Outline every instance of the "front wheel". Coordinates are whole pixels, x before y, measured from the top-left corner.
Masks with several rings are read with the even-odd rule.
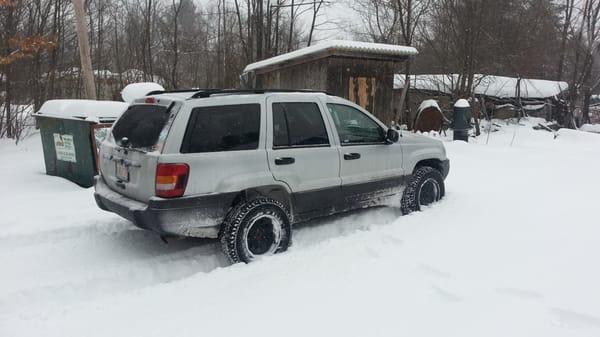
[[[444,180],[440,172],[432,167],[424,166],[416,169],[411,178],[403,194],[401,201],[401,212],[405,215],[415,211],[420,211],[422,206],[426,206],[438,201],[444,196],[445,192]]]
[[[248,263],[258,258],[284,251],[288,248],[291,238],[291,226],[287,210],[280,202],[267,198],[261,198],[238,204],[232,209],[227,216],[222,226],[221,235],[221,242],[223,250],[232,263],[244,262]]]

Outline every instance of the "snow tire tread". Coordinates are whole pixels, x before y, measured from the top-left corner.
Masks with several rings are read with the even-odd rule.
[[[276,252],[277,253],[284,251],[289,247],[291,240],[291,231],[290,214],[286,207],[279,201],[269,198],[264,197],[238,203],[228,213],[221,227],[220,240],[223,251],[232,264],[241,262],[248,263],[250,261],[241,250],[241,232],[243,227],[247,224],[246,220],[248,215],[254,211],[264,208],[266,212],[272,212],[283,220],[282,237],[279,247]]]
[[[440,200],[445,194],[444,180],[440,172],[434,168],[429,166],[424,166],[416,168],[410,180],[403,193],[401,201],[401,211],[404,216],[415,211],[421,211],[417,200],[418,196],[419,187],[427,178],[432,177],[438,181],[440,188]]]

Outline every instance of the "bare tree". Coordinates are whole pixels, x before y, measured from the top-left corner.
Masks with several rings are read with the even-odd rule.
[[[312,41],[313,36],[316,25],[317,18],[320,11],[324,3],[324,0],[320,0],[318,1],[314,1],[312,4],[312,15],[307,45],[310,46]]]
[[[557,73],[556,79],[559,81],[563,79],[564,66],[566,55],[566,49],[569,35],[569,31],[571,27],[572,23],[573,13],[575,6],[575,0],[564,0],[563,9],[564,14],[560,39],[561,43]]]
[[[600,76],[596,73],[597,79],[593,78],[594,64],[600,52],[600,3],[596,0],[585,0],[582,4],[583,6],[580,11],[580,15],[574,27],[575,34],[574,41],[574,56],[572,74],[570,84],[570,105],[569,114],[567,122],[569,127],[577,127],[574,114],[576,104],[580,102],[582,122],[584,123],[589,122],[589,107],[590,97],[597,81],[600,81]]]
[[[361,17],[371,39],[376,42],[398,44],[409,46],[414,46],[415,36],[422,21],[432,4],[432,0],[361,0],[356,3],[354,7]],[[398,115],[395,119],[402,123],[408,119],[404,109],[405,103],[408,99],[408,95],[410,83],[409,76],[411,72],[412,61],[410,59],[405,62],[404,71],[405,83],[400,100],[400,105],[398,109]],[[406,113],[410,116],[410,111]]]

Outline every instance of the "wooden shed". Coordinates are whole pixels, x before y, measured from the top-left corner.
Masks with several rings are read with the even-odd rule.
[[[241,77],[241,87],[251,89],[259,88],[284,89],[303,89],[322,90],[347,99],[356,103],[369,111],[386,123],[390,123],[394,119],[393,90],[394,74],[401,70],[404,61],[417,54],[417,50],[412,47],[384,44],[350,41],[333,40],[321,43],[247,65]]]

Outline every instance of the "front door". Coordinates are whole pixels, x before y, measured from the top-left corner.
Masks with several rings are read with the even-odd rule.
[[[339,199],[341,190],[340,165],[338,151],[333,145],[331,139],[332,130],[325,116],[320,102],[308,99],[302,95],[270,96],[267,101],[267,152],[270,169],[275,179],[288,185],[293,194],[294,202],[294,212],[299,218],[323,215],[333,211],[333,206]]]
[[[385,130],[372,116],[350,105],[329,103],[327,107],[336,129],[340,144],[339,151],[341,169],[340,174],[342,181],[342,192],[346,202],[367,201],[380,196],[395,194],[401,186],[402,178],[404,174],[402,167],[402,151],[399,144],[386,144],[385,139]]]

